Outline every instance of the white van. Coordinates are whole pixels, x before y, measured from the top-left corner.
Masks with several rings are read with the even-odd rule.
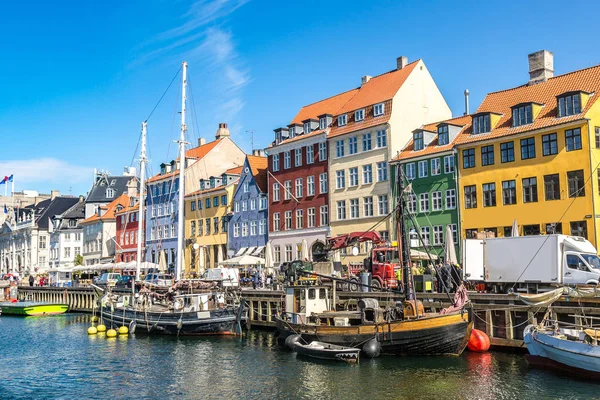
[[[211,268],[206,270],[201,279],[204,280],[215,281],[219,281],[223,287],[239,287],[239,273],[238,269],[234,268],[224,268],[220,267],[218,268]]]

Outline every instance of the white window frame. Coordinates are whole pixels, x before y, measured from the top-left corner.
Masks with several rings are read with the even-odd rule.
[[[431,174],[432,176],[436,176],[441,174],[441,167],[440,158],[434,158],[430,160],[430,168]]]
[[[345,176],[345,170],[339,170],[337,171],[336,172],[336,189],[343,189],[346,187]]]
[[[372,164],[362,165],[363,179],[363,185],[366,184],[372,184],[373,182]]]
[[[372,136],[371,131],[367,133],[363,134],[361,138],[362,146],[362,150],[363,152],[367,152],[372,150]]]
[[[290,169],[291,167],[291,152],[289,151],[285,151],[284,154],[284,169]]]
[[[385,111],[385,104],[383,103],[378,103],[373,106],[373,109],[374,117],[377,117],[383,115]]]
[[[320,190],[320,194],[323,194],[328,192],[328,177],[326,171],[325,173],[321,173],[319,176]]]
[[[279,154],[274,154],[272,160],[272,168],[274,172],[280,171],[279,170],[279,160],[280,162]]]
[[[327,160],[327,146],[326,142],[320,142],[319,145],[319,161],[323,161]]]
[[[357,110],[355,112],[355,122],[359,122],[364,120],[365,111],[364,107],[363,109]]]
[[[315,194],[315,177],[313,176],[308,176],[307,179],[307,196],[314,196]]]
[[[277,232],[280,231],[281,223],[280,217],[280,213],[278,211],[277,213],[273,213],[273,231]]]
[[[284,182],[284,200],[290,200],[291,198],[291,191],[292,187],[291,180],[288,180]]]
[[[329,224],[328,205],[325,205],[320,207],[320,226],[324,226]]]
[[[455,172],[455,167],[454,156],[452,155],[450,156],[445,156],[444,159],[444,173],[446,174],[450,174]]]
[[[428,162],[427,160],[423,160],[418,162],[418,177],[420,178],[424,178],[428,177]]]
[[[250,236],[256,236],[257,234],[257,222],[256,220],[252,220],[250,223]]]
[[[350,219],[356,219],[360,217],[360,203],[358,198],[352,198],[354,199],[349,199],[350,217]]]
[[[446,210],[451,210],[456,209],[456,189],[449,189],[445,191],[445,206]]]
[[[306,163],[309,164],[313,164],[314,162],[314,145],[309,145],[305,147],[306,149]]]
[[[313,207],[307,209],[307,228],[314,228],[316,225],[316,215],[315,208]]]
[[[368,197],[363,197],[363,212],[365,217],[370,217],[374,216],[374,210],[373,197],[371,196],[366,196]]]
[[[423,193],[419,194],[419,210],[421,213],[425,213],[430,211],[429,194],[430,193]]]
[[[266,233],[266,219],[261,219],[259,223],[259,235],[265,235]]]
[[[351,167],[353,168],[349,168],[349,187],[354,187],[358,186],[359,182],[358,167]]]
[[[428,246],[430,245],[431,241],[431,235],[430,237],[431,230],[429,226],[422,226],[420,230],[421,232],[421,236],[425,245]]]
[[[387,147],[387,130],[383,129],[384,130],[377,130],[376,133],[376,144],[377,148],[382,148]]]
[[[286,211],[285,210],[284,219],[284,226],[285,230],[292,230],[292,211],[290,210]]]
[[[304,216],[303,209],[296,209],[296,229],[304,229]]]
[[[379,195],[378,198],[378,213],[381,217],[382,216],[388,215],[389,211],[389,199],[387,194],[383,194],[385,195]]]
[[[407,180],[414,180],[416,176],[416,164],[413,162],[405,165],[405,173]]]
[[[432,211],[439,211],[443,210],[443,206],[442,193],[441,191],[435,191],[431,193],[431,197],[432,205],[431,203],[432,209]]]
[[[295,183],[295,196],[296,198],[300,198],[303,197],[303,179],[301,178],[296,178]]]
[[[302,165],[302,148],[299,148],[295,149],[295,167],[303,166]]]
[[[416,214],[417,212],[417,198],[416,194],[412,193],[409,193],[407,197],[407,206],[408,212],[412,214]]]
[[[339,158],[344,157],[345,153],[345,140],[341,139],[343,140],[337,140],[336,143],[336,158]]]
[[[251,198],[250,201],[250,210],[252,211],[256,210],[256,198]]]
[[[276,183],[273,183],[273,195],[272,197],[274,202],[276,202],[280,201],[280,186],[278,182],[274,182]],[[236,211],[239,211],[238,203],[236,201]]]
[[[338,126],[345,126],[347,123],[347,115],[345,114],[338,116]]]
[[[436,246],[440,246],[444,244],[444,234],[443,225],[437,225],[433,226],[433,245]]]
[[[377,172],[378,182],[383,182],[388,181],[388,163],[385,161],[381,162],[377,162]]]
[[[337,220],[345,220],[346,218],[346,201],[344,200],[340,200],[338,201],[337,202]]]
[[[348,150],[349,155],[357,154],[358,152],[358,141],[356,136],[353,136],[348,139]]]

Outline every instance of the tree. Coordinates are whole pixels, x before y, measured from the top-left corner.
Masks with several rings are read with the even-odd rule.
[[[83,256],[81,254],[77,254],[74,259],[74,264],[75,266],[79,266],[83,265]]]

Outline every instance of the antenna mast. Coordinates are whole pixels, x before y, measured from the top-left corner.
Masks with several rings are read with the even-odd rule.
[[[187,68],[187,62],[182,62],[182,98],[181,121],[181,126],[180,137],[178,142],[179,146],[179,157],[180,161],[179,166],[179,185],[178,208],[178,226],[177,247],[177,251],[175,271],[175,280],[177,281],[181,280],[183,267],[184,247],[184,207],[185,185],[185,175],[184,177],[186,163],[185,156],[185,148],[186,144],[185,140],[185,136],[187,129],[185,121],[186,105]]]

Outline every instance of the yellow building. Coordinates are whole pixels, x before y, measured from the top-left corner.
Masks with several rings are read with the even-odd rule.
[[[597,168],[600,161],[600,103],[596,101],[600,92],[600,66],[585,69],[553,77],[553,54],[542,50],[529,56],[530,81],[527,85],[488,94],[472,118],[472,127],[461,134],[457,141],[461,222],[463,237],[473,237],[476,232],[491,231],[498,237],[511,236],[511,226],[516,218],[520,235],[555,233],[584,236],[598,247],[598,219],[600,215],[599,174]]]
[[[218,267],[219,262],[227,258],[227,236],[229,217],[232,211],[233,198],[242,167],[238,167],[228,170],[220,176],[200,180],[200,190],[185,196],[185,276],[200,276],[205,269]]]

